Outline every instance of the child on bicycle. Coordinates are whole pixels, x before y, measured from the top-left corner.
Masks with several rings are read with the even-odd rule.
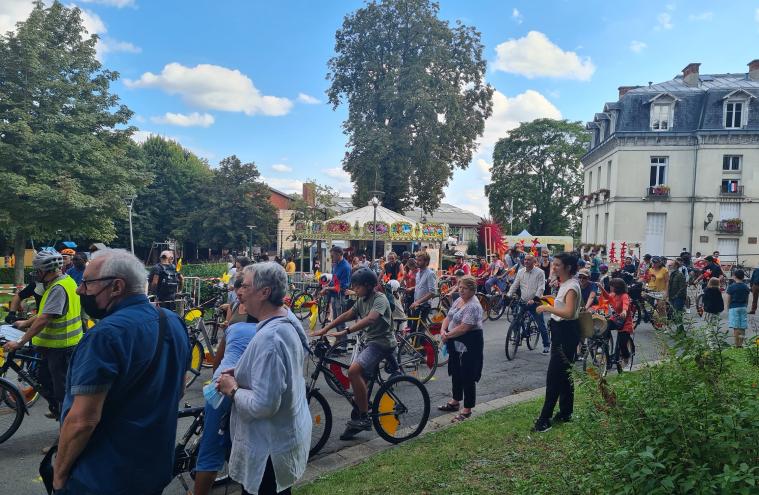
[[[362,350],[355,357],[349,368],[348,373],[354,396],[354,403],[359,412],[359,418],[347,421],[345,432],[340,436],[340,440],[351,440],[358,432],[370,430],[372,426],[368,411],[368,395],[366,379],[376,373],[382,359],[392,359],[391,368],[398,369],[392,356],[396,343],[393,330],[390,304],[385,294],[377,291],[378,277],[371,269],[361,267],[351,275],[351,287],[358,297],[354,305],[320,330],[313,333],[314,336],[322,336],[339,325],[352,320],[358,320],[348,329],[336,332],[332,335],[338,337],[364,330],[360,338],[359,346]]]
[[[609,297],[610,307],[614,310],[615,316],[609,319],[608,331],[617,330],[617,347],[613,359],[617,364],[618,371],[627,366],[630,358],[630,344],[634,328],[632,320],[632,315],[630,298],[627,292],[627,286],[623,279],[619,278],[612,278],[609,283],[611,290]],[[621,355],[622,363],[619,359]]]

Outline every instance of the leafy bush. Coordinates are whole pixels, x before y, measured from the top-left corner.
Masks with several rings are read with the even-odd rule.
[[[574,460],[577,469],[586,471],[588,486],[604,486],[609,494],[708,494],[719,493],[746,494],[759,492],[759,363],[750,359],[751,351],[727,350],[724,341],[725,335],[715,328],[697,327],[691,323],[683,333],[669,328],[662,343],[669,355],[659,365],[646,368],[635,376],[623,375],[620,380],[609,383],[595,372],[579,378],[579,384],[591,399],[578,417],[575,443],[588,446]]]
[[[14,267],[0,267],[0,284],[14,284]],[[25,281],[29,282],[31,279],[31,269],[27,269],[25,276]]]

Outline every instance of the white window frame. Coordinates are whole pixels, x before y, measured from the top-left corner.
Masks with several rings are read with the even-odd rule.
[[[607,174],[606,181],[607,185],[606,188],[610,190],[611,190],[611,174],[612,162],[610,159],[607,163]]]
[[[739,129],[745,127],[748,121],[748,108],[749,110],[748,100],[744,98],[732,98],[726,100],[723,106],[723,125],[725,129]],[[737,126],[735,125],[734,104],[741,104],[741,118]],[[733,105],[732,125],[728,126],[727,123],[728,106]]]
[[[673,127],[673,118],[674,102],[670,101],[659,102],[655,101],[651,103],[650,116],[650,129],[657,132],[665,132],[671,130]],[[661,128],[660,121],[661,113],[657,113],[657,108],[661,108],[666,107],[667,117],[667,128]]]
[[[601,189],[601,179],[602,167],[600,164],[597,169],[597,184],[596,191],[597,191]]]
[[[728,173],[736,173],[742,171],[742,161],[743,155],[723,155],[722,171]],[[725,169],[725,160],[729,158],[730,160],[730,165],[728,169]],[[733,169],[734,162],[733,164],[733,159],[737,159],[738,167]]]
[[[668,173],[668,156],[650,156],[649,181],[649,187],[654,187],[660,185],[667,185],[666,181]],[[654,184],[651,184],[651,168],[655,166],[657,167],[657,172],[656,174],[658,182]],[[657,160],[656,162],[653,160]]]

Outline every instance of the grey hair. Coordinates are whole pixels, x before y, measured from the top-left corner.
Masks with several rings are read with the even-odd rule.
[[[287,290],[288,283],[287,274],[284,268],[279,264],[275,262],[264,262],[248,265],[243,269],[243,273],[247,275],[249,273],[254,274],[253,279],[253,289],[257,290],[266,287],[271,288],[271,293],[268,300],[271,304],[282,307]]]
[[[140,260],[133,254],[123,249],[110,249],[99,250],[92,254],[92,260],[103,258],[103,260],[98,277],[116,277],[125,280],[125,290],[126,294],[143,294],[146,292],[147,278],[144,266]]]

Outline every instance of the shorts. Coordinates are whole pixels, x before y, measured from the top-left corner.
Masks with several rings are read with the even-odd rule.
[[[740,307],[736,308],[729,308],[728,313],[728,326],[733,329],[738,330],[745,330],[748,326],[747,311],[747,307]]]
[[[197,461],[195,468],[195,472],[209,472],[220,471],[223,467],[226,460],[231,449],[231,438],[228,424],[223,435],[218,434],[220,427],[222,418],[230,413],[232,402],[229,397],[225,397],[218,409],[214,409],[211,405],[206,404],[204,411],[204,424],[203,433],[201,437],[199,451]]]
[[[361,366],[364,376],[368,377],[374,375],[381,361],[387,357],[392,352],[393,348],[389,348],[376,342],[369,342],[363,350],[356,357],[354,361]]]

